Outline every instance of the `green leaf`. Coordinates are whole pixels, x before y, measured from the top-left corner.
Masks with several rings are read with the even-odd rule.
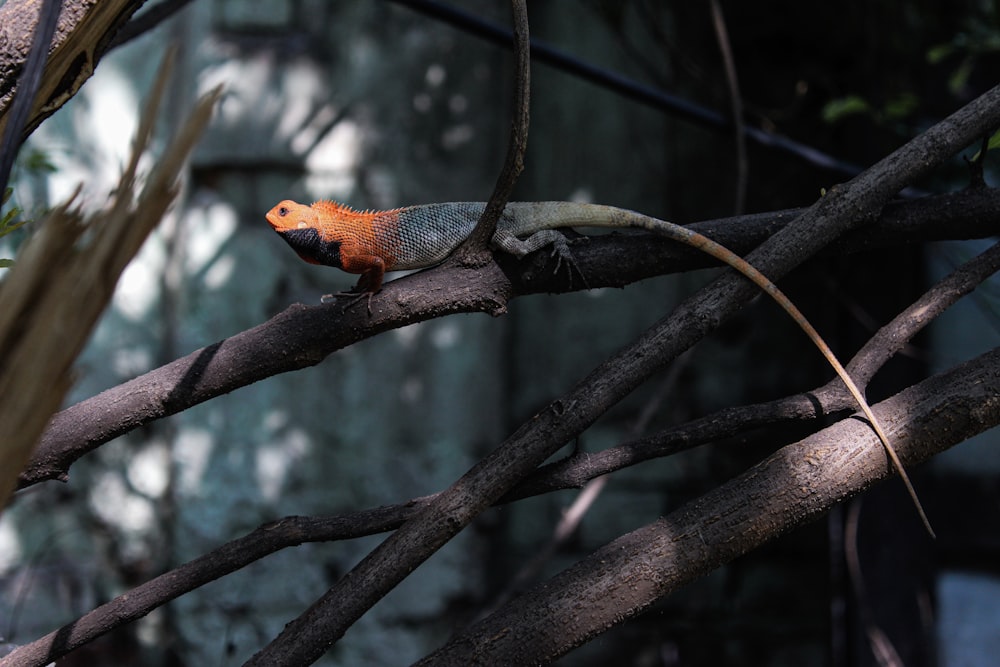
[[[855,95],[851,95],[844,97],[832,100],[825,105],[822,111],[822,117],[824,121],[831,124],[839,121],[847,116],[870,112],[871,108],[868,102],[859,96]]]
[[[949,43],[945,43],[933,47],[926,53],[926,59],[929,64],[938,64],[955,52],[955,46]]]
[[[13,266],[14,264],[14,260],[10,259],[0,259],[0,268],[9,268]]]
[[[1000,130],[996,131],[988,141],[988,150],[992,150],[997,149],[1000,145]]]
[[[971,75],[976,61],[973,57],[965,57],[958,67],[953,71],[948,80],[948,87],[951,93],[958,96],[966,86]]]
[[[36,148],[31,150],[20,159],[21,167],[29,172],[42,173],[52,173],[56,171],[55,165],[50,161],[47,153]]]
[[[913,93],[903,93],[888,102],[884,109],[884,115],[887,120],[898,120],[906,117],[910,115],[916,110],[919,105],[919,100]]]
[[[987,151],[994,150],[1000,147],[1000,130],[997,130],[990,138],[987,143]],[[979,150],[971,159],[972,162],[978,161],[983,150]]]
[[[23,220],[13,224],[4,224],[0,229],[0,238],[18,229],[24,225],[27,224],[28,220]],[[12,211],[13,213],[17,211]]]
[[[15,219],[23,212],[17,207],[13,207],[0,217],[0,238],[19,228],[28,222],[28,220],[23,220],[15,223]],[[3,194],[2,200],[0,200],[0,205],[6,203],[10,197],[13,189],[8,187]]]

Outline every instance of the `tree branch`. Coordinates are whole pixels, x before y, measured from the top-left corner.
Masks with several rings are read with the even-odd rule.
[[[114,629],[143,616],[167,602],[284,548],[310,542],[350,539],[395,529],[432,500],[433,495],[402,504],[331,517],[288,517],[267,524],[196,559],[158,577],[97,608],[63,628],[19,649],[16,665],[43,665]],[[579,487],[594,479],[653,458],[661,457],[775,422],[816,417],[853,406],[855,401],[838,385],[830,384],[809,396],[800,394],[758,405],[727,409],[637,441],[627,442],[599,452],[577,454],[550,465],[544,465],[499,500],[498,504],[561,489]],[[941,281],[879,331],[848,364],[848,368],[866,367],[865,380],[896,350],[930,321],[1000,267],[1000,243],[971,260]]]
[[[729,128],[730,122],[726,115],[643,82],[635,80],[580,59],[547,43],[536,40],[531,43],[531,54],[535,63],[543,63],[616,94],[623,98],[635,101],[697,125],[715,130]],[[397,3],[491,42],[509,48],[512,42],[511,32],[468,11],[433,0],[392,0]],[[852,177],[862,170],[859,166],[836,158],[817,149],[783,135],[751,125],[744,124],[743,128],[747,138],[762,146],[788,154],[806,163]]]
[[[55,415],[19,481],[19,489],[50,479],[66,479],[73,462],[102,444],[139,427],[270,376],[315,365],[339,349],[391,329],[457,312],[502,312],[505,306],[502,285],[509,280],[519,295],[582,289],[580,280],[569,286],[563,273],[555,274],[545,252],[520,260],[499,256],[506,278],[494,264],[476,269],[444,266],[388,283],[376,298],[382,302],[370,318],[362,308],[341,313],[338,303],[316,306],[293,305],[263,324],[197,351],[72,406]],[[984,237],[1000,230],[1000,192],[994,190],[968,191],[891,205],[876,223],[845,236],[827,250],[838,254],[930,239]],[[692,250],[647,234],[609,234],[573,246],[574,258],[591,287],[618,287],[644,278],[709,266],[712,260]],[[802,212],[794,210],[704,222],[691,226],[738,252],[748,252]]]
[[[971,292],[985,280],[1000,269],[1000,242],[967,262],[940,281],[888,324],[880,329],[862,348],[845,368],[859,384],[866,385],[879,369],[922,329],[958,300]]]
[[[617,539],[455,637],[417,665],[438,666],[480,664],[545,664],[637,613],[694,579],[827,512],[831,507],[891,475],[892,470],[877,439],[863,420],[844,420],[800,442],[786,446],[739,477],[684,506],[664,518]],[[893,425],[892,440],[902,460],[910,467],[1000,422],[1000,350],[995,350],[912,387],[874,407],[881,421]]]
[[[310,542],[352,539],[395,529],[429,505],[436,496],[429,496],[404,503],[331,517],[288,517],[265,524],[253,531],[121,595],[57,630],[24,646],[0,662],[0,667],[40,667],[113,630],[144,616],[160,606],[211,581],[218,579],[282,549]],[[990,390],[974,386],[981,373],[990,373],[990,369],[978,363],[985,358],[995,369],[1000,367],[997,351],[926,381],[890,400],[900,402],[902,396],[919,393],[923,387],[943,387],[947,381],[961,392],[933,397],[963,406],[970,397],[980,401]],[[864,475],[846,479],[818,470],[811,473],[817,485],[809,489],[810,494],[851,494],[864,489],[885,465],[884,459],[866,454],[874,462]],[[504,502],[565,487],[565,472],[551,466],[542,469],[505,498]],[[806,442],[819,438],[837,448],[856,440],[855,447],[878,451],[866,427],[855,420],[846,420],[852,435],[839,440],[829,429],[810,437]],[[905,413],[907,424],[896,426],[904,430],[913,424],[923,424],[924,437],[930,439],[939,406],[906,404],[893,412]],[[979,404],[974,401],[969,411],[975,414],[975,429],[982,430],[1000,422],[1000,412],[977,412]],[[573,467],[579,482],[623,467],[603,468],[578,461]],[[935,438],[932,450],[924,452],[925,457],[947,448],[973,433],[960,429],[946,442]],[[894,433],[901,457],[909,451]],[[472,628],[469,632],[486,633],[480,628]],[[880,411],[892,402],[878,405]],[[785,458],[795,461],[795,456],[790,453]],[[652,458],[645,456],[630,463]],[[449,645],[442,652],[455,649]],[[510,613],[505,607],[499,613]],[[789,447],[804,447],[802,443]]]
[[[22,131],[39,87],[43,70],[63,0],[45,0],[39,7],[38,18],[31,46],[19,79],[18,87],[20,94],[16,96],[11,107],[10,117],[0,136],[0,194],[5,191],[14,160],[22,142]]]
[[[203,585],[242,568],[279,550],[309,542],[340,540],[370,535],[397,527],[412,511],[412,504],[381,508],[334,517],[288,517],[265,524],[248,534],[138,586],[87,613],[74,621],[18,649],[0,661],[0,667],[42,667],[93,640],[141,617],[172,600]]]
[[[19,256],[0,290],[0,420],[10,431],[0,444],[0,504],[5,504],[17,480],[16,470],[20,470],[70,385],[70,368],[114,291],[119,276],[173,200],[175,180],[203,127],[207,124],[218,91],[203,98],[140,190],[135,180],[140,155],[146,150],[155,115],[169,75],[169,66],[164,65],[140,121],[132,159],[121,178],[111,207],[87,220],[67,204],[53,211]],[[52,326],[58,322],[73,322],[73,326]]]
[[[516,181],[523,169],[528,136],[530,113],[530,39],[526,0],[512,0],[513,40],[515,59],[515,82],[513,116],[505,161],[494,189],[473,231],[454,254],[452,261],[464,264],[481,265],[489,261],[489,245],[499,220],[513,191]]]
[[[753,296],[753,287],[733,272],[729,272],[688,300],[629,347],[606,361],[563,397],[555,401],[432,501],[431,505],[394,532],[248,663],[259,664],[280,660],[292,664],[314,660],[342,636],[345,629],[478,515],[565,443],[574,438],[643,381],[714,328]],[[846,231],[875,217],[896,192],[969,144],[987,128],[1000,125],[1000,85],[956,112],[843,186],[836,188],[746,258],[750,263],[775,277],[780,277]]]
[[[592,479],[651,459],[664,457],[711,442],[716,442],[755,428],[792,421],[813,420],[844,410],[856,408],[856,403],[837,377],[818,389],[758,404],[727,408],[658,433],[597,452],[582,452],[541,467],[501,499],[506,502],[555,490],[579,487]],[[915,335],[944,311],[1000,269],[1000,243],[964,264],[943,279],[876,333],[845,367],[858,385],[865,386],[879,369]]]

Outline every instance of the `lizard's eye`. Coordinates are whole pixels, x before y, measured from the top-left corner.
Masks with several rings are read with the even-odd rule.
[[[289,213],[289,209],[285,207],[280,207],[278,211],[278,214],[283,217],[287,215]]]
[[[303,221],[301,221],[297,224],[297,227],[298,229],[302,229],[308,227],[307,223]]]

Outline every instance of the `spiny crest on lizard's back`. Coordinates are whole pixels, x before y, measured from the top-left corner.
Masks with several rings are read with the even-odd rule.
[[[369,219],[378,216],[391,215],[396,213],[401,209],[381,210],[374,210],[370,209],[360,210],[354,208],[348,205],[330,200],[320,200],[313,203],[312,207],[318,211],[332,216],[336,216],[348,218],[365,218]]]

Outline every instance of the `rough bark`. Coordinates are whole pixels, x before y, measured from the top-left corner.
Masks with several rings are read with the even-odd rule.
[[[117,32],[143,3],[143,0],[65,0],[59,17],[39,91],[22,134],[26,138],[44,120],[71,98],[92,74],[102,56],[107,52]],[[30,47],[41,4],[32,0],[8,0],[0,9],[0,135],[7,123],[7,113],[18,89],[18,80]]]
[[[447,645],[417,664],[443,665],[545,664],[637,613],[692,580],[827,512],[833,505],[859,493],[891,473],[891,467],[869,427],[862,420],[848,419],[780,450],[735,479],[657,521],[614,540],[579,563],[512,602],[449,641]],[[877,417],[891,427],[894,446],[908,468],[1000,422],[1000,350],[995,350],[912,387],[877,406]]]

